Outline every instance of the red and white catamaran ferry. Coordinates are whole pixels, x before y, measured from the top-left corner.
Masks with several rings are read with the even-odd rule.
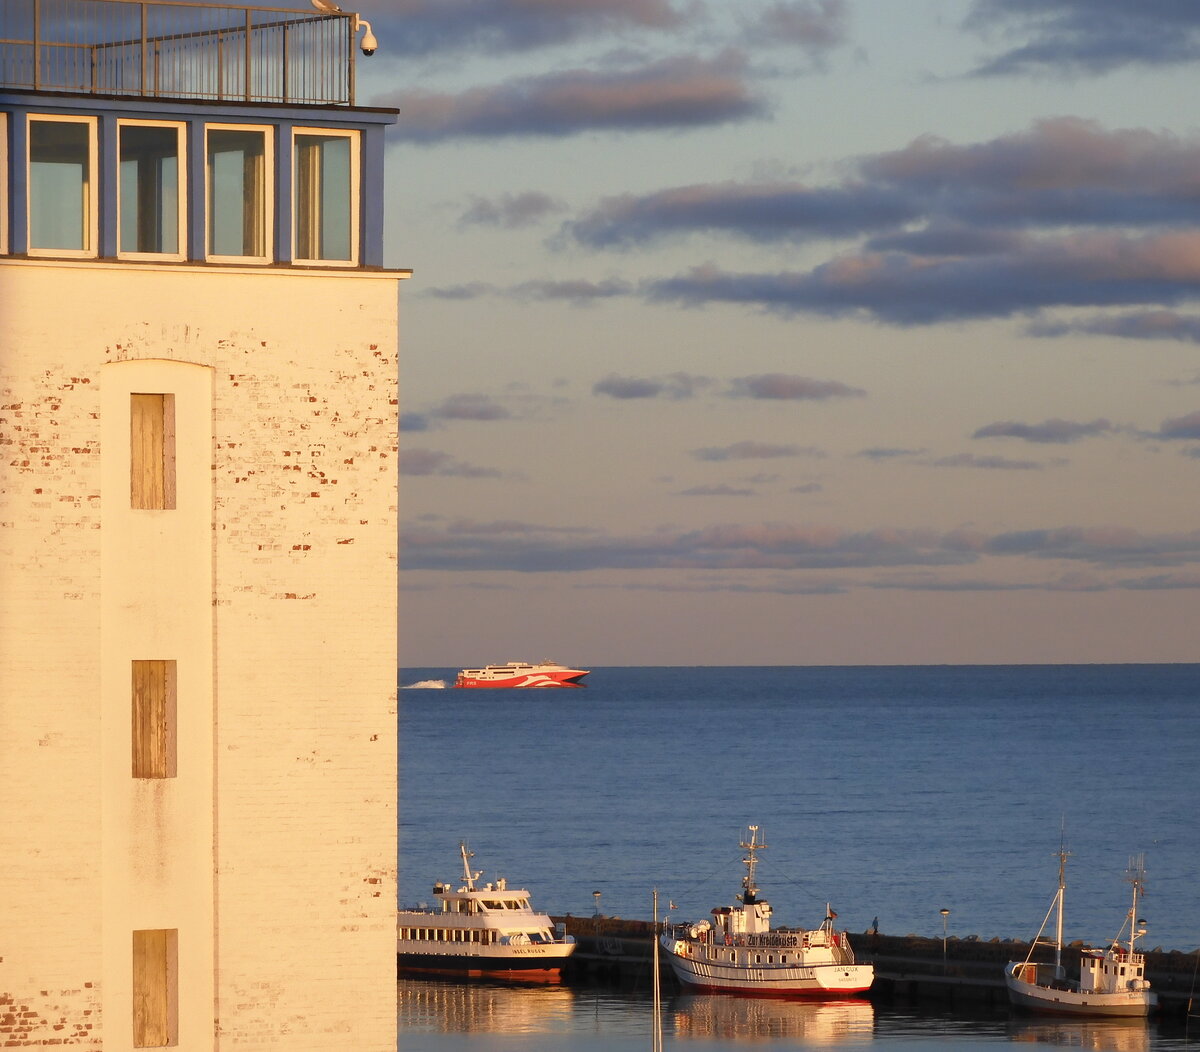
[[[476,669],[463,669],[457,675],[455,686],[471,688],[529,688],[552,687],[577,687],[582,685],[579,681],[590,673],[586,670],[573,669],[551,661],[545,661],[537,664],[522,662],[511,662],[501,665],[491,665]]]
[[[760,897],[755,881],[756,854],[768,845],[757,840],[758,826],[749,826],[750,838],[739,845],[748,852],[744,862],[748,871],[742,882],[742,891],[735,905],[713,908],[713,921],[703,920],[690,925],[676,925],[666,930],[659,941],[677,978],[686,985],[711,991],[748,995],[835,998],[867,991],[874,979],[873,964],[857,964],[846,933],[834,930],[835,913],[827,905],[826,918],[817,929],[771,928],[772,906]]]
[[[532,912],[529,890],[508,888],[504,878],[477,888],[476,884],[482,872],[470,870],[469,860],[473,856],[464,842],[460,847],[464,871],[463,885],[456,890],[441,881],[432,887],[438,906],[400,909],[397,915],[397,969],[465,977],[486,977],[513,980],[558,982],[562,966],[576,948],[573,936],[557,937],[549,915]]]

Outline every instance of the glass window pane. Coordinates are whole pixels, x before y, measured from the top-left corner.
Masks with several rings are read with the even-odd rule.
[[[31,249],[90,250],[90,203],[91,127],[90,123],[31,120],[29,128],[29,232]]]
[[[120,127],[120,252],[179,254],[179,133],[174,127],[127,125]]]
[[[352,191],[351,182],[353,142],[349,137],[317,134],[298,134],[295,139],[296,259],[352,260]]]
[[[266,257],[266,141],[264,132],[251,130],[209,129],[207,135],[208,193],[208,250],[210,255]]]

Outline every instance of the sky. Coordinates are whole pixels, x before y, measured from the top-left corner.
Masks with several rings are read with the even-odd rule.
[[[549,658],[576,665],[758,665],[1196,661],[1200,555],[1200,124],[1195,103],[1200,5],[1190,0],[376,0],[363,2],[380,50],[358,64],[359,102],[400,110],[387,147],[387,264],[415,271],[401,289],[400,494],[400,666],[414,668]]]

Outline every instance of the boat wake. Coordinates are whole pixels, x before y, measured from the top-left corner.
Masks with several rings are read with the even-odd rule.
[[[403,686],[402,689],[445,689],[447,685],[445,681],[437,679],[424,680]]]

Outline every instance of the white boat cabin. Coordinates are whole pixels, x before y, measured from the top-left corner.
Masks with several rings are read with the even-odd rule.
[[[1079,989],[1081,993],[1094,993],[1146,989],[1150,986],[1144,976],[1144,956],[1139,953],[1132,953],[1123,949],[1115,948],[1106,952],[1098,950],[1084,951],[1081,959]]]

